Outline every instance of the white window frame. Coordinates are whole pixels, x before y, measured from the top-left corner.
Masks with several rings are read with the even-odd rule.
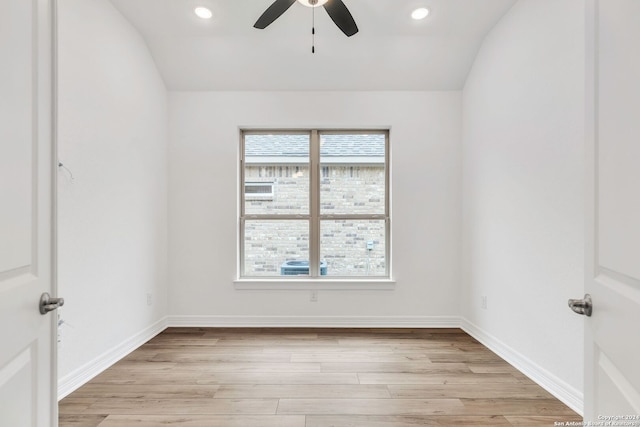
[[[239,223],[238,232],[239,242],[237,279],[235,283],[237,289],[313,289],[314,283],[322,282],[323,289],[393,289],[395,282],[391,277],[391,227],[390,204],[390,133],[388,129],[332,129],[288,130],[284,129],[272,130],[240,129],[240,148]],[[376,133],[385,135],[385,194],[384,213],[378,214],[320,214],[320,183],[322,179],[322,169],[320,153],[320,134],[364,134]],[[245,214],[245,136],[253,134],[279,134],[304,134],[310,136],[309,168],[309,213],[300,215],[274,214]],[[322,220],[381,220],[385,222],[385,276],[320,276],[320,225]],[[244,244],[245,222],[249,220],[308,220],[310,225],[309,236],[309,276],[244,276]],[[361,166],[355,162],[353,166]]]

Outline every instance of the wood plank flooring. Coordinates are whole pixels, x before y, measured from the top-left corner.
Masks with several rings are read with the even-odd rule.
[[[579,416],[521,373],[459,329],[281,329],[169,328],[60,402],[60,427],[149,427],[154,426],[219,427],[406,427],[429,426],[553,426],[556,421],[583,421]]]

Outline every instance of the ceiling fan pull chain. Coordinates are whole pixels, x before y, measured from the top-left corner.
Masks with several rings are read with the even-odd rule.
[[[315,51],[315,7],[313,7],[312,10],[312,52],[314,55]]]

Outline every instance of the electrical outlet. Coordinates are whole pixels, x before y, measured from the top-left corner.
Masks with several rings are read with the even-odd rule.
[[[318,291],[316,290],[312,290],[310,293],[310,302],[317,302],[318,300]]]
[[[153,297],[152,293],[147,293],[147,305],[150,306],[153,304]]]
[[[482,296],[481,299],[481,308],[483,309],[487,309],[487,296]]]

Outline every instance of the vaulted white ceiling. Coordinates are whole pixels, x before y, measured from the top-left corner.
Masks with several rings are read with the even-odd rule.
[[[118,10],[137,28],[146,41],[168,88],[172,90],[457,90],[462,88],[483,38],[517,0],[344,0],[361,31],[349,39],[338,29],[322,8],[316,9],[316,54],[311,53],[312,9],[297,3],[265,30],[254,29],[252,25],[273,0],[111,0]],[[409,15],[415,8],[424,6],[430,10],[429,16],[423,21],[413,21]],[[213,20],[203,20],[195,16],[193,9],[201,5],[213,10]]]

